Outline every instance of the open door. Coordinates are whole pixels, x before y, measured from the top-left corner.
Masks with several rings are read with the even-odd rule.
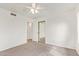
[[[33,23],[31,22],[27,22],[27,42],[28,42],[32,41],[33,35]]]
[[[38,24],[38,42],[43,43],[45,43],[45,21],[39,21]]]

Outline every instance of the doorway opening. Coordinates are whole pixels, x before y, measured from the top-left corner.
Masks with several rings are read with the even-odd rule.
[[[45,29],[46,21],[38,21],[38,43],[45,43],[46,39],[45,41]]]
[[[27,22],[27,42],[31,42],[33,37],[33,23],[31,22]]]

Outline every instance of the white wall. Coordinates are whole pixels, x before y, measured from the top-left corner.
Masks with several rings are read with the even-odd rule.
[[[74,13],[70,14],[72,13],[69,14],[69,13],[65,16],[66,15],[62,16],[64,15],[60,15],[60,19],[59,17],[55,18],[53,18],[50,20],[48,20],[47,25],[47,29],[46,33],[47,31],[47,37],[46,35],[47,39],[47,43],[59,46],[69,48],[75,49],[76,44],[77,40],[77,28],[76,21],[77,21]],[[54,19],[54,20],[53,21],[53,19]]]
[[[79,54],[79,12],[77,12],[77,30],[78,38],[76,48],[77,53]]]
[[[52,19],[48,20],[47,25],[47,32],[46,30],[47,33],[47,37],[46,35],[47,39],[47,43],[59,46],[68,48],[75,49],[77,40],[77,23],[76,14],[73,10],[71,13],[71,11],[69,12],[64,12],[61,14],[60,12],[60,15],[55,16],[57,17],[52,17]]]
[[[43,16],[44,17],[48,18],[43,20],[47,20],[46,25],[46,32],[45,30],[46,34],[46,43],[49,44],[55,45],[68,48],[75,49],[76,48],[77,38],[77,21],[76,12],[72,4],[50,4],[53,6],[49,6],[52,8],[50,9],[51,8],[47,9],[46,14],[41,13]],[[35,27],[36,25],[36,30],[34,27],[35,33],[34,32],[35,36],[34,34],[34,40],[37,41],[38,41],[37,32],[38,32],[37,29],[38,28],[36,24]]]
[[[0,8],[0,51],[10,48],[14,47],[18,45],[24,44],[26,41],[27,37],[26,33],[27,29],[26,27],[25,20],[23,17],[18,14],[16,15],[18,16],[12,16],[11,17],[10,12]]]

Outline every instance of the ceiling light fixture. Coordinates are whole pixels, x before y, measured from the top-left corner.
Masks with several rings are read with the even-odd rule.
[[[33,3],[32,6],[31,10],[32,14],[38,13],[37,7],[35,3]]]
[[[37,3],[32,3],[32,6],[30,7],[25,7],[29,9],[30,9],[31,13],[34,14],[39,13],[39,11],[37,10],[41,9],[43,8],[41,8],[37,5],[35,4]]]

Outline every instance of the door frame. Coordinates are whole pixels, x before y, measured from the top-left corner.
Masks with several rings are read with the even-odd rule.
[[[47,22],[44,20],[42,21],[38,21],[38,43],[40,40],[40,23],[46,22],[45,23]]]

